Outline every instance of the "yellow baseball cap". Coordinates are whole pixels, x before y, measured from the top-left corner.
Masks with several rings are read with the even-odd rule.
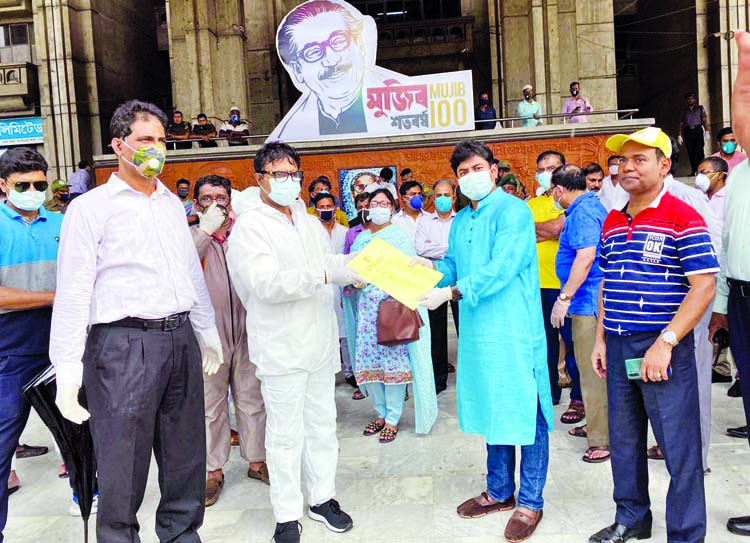
[[[620,155],[625,144],[631,141],[638,143],[642,145],[659,149],[664,153],[665,157],[671,157],[672,151],[672,146],[669,137],[660,129],[656,127],[649,127],[637,131],[629,135],[623,134],[618,134],[609,138],[606,143],[606,147],[611,151]]]

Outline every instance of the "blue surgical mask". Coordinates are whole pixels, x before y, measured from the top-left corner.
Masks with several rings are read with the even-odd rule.
[[[737,147],[736,142],[729,141],[724,143],[723,143],[721,147],[724,154],[729,155],[733,154],[735,152],[736,148]]]
[[[369,218],[372,223],[378,226],[384,225],[390,221],[391,217],[391,209],[387,208],[378,207],[376,208],[369,208]]]
[[[462,193],[471,200],[476,201],[481,200],[491,192],[494,184],[490,176],[489,170],[482,170],[468,173],[459,179],[459,183]]]
[[[46,192],[32,191],[28,190],[24,192],[19,192],[15,190],[9,190],[7,197],[10,202],[18,209],[25,211],[36,211],[44,204],[46,197]]]
[[[435,206],[438,212],[443,213],[447,213],[452,210],[453,202],[452,198],[444,195],[438,196],[435,200]]]
[[[411,197],[409,201],[409,204],[412,209],[417,210],[421,210],[424,202],[424,198],[420,195],[416,195],[412,197]]]
[[[540,186],[544,189],[545,192],[551,188],[551,182],[552,172],[545,171],[543,172],[537,172],[535,177]]]
[[[231,115],[230,120],[232,121],[230,122],[237,123],[239,121],[239,117],[236,115]]]
[[[267,193],[270,199],[280,206],[287,207],[295,201],[299,195],[301,190],[300,182],[296,182],[288,178],[284,183],[271,178],[270,183],[271,190]]]

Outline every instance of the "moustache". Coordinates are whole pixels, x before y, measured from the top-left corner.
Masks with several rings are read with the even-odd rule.
[[[319,80],[325,80],[347,72],[352,69],[352,63],[351,62],[343,64],[338,64],[338,65],[325,68],[324,70],[318,77]]]

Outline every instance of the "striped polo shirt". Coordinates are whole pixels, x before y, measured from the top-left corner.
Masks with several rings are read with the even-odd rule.
[[[63,215],[50,212],[42,207],[34,221],[27,223],[22,216],[4,202],[0,202],[0,285],[21,290],[40,291],[54,291],[56,284],[56,261]],[[50,327],[52,307],[24,310],[13,310],[0,308],[0,356],[15,355],[34,355],[47,353],[49,348]]]
[[[652,204],[633,218],[626,214],[627,208],[622,211],[614,210],[609,213],[603,227],[600,266],[604,273],[603,286],[604,328],[607,333],[621,335],[647,331],[661,331],[670,323],[690,288],[688,276],[693,274],[718,273],[719,265],[706,224],[700,215],[690,206],[668,193],[665,188]]]

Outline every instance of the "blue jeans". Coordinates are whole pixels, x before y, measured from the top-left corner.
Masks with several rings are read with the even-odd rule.
[[[570,400],[583,401],[580,385],[579,373],[574,354],[574,346],[572,336],[572,322],[570,318],[566,318],[563,326],[559,329],[554,328],[551,323],[551,312],[560,292],[559,289],[543,289],[541,291],[543,317],[547,344],[547,358],[552,398],[556,405],[560,400],[562,391],[559,385],[559,379],[558,364],[560,349],[559,337],[561,336],[566,346],[566,355],[565,360],[572,387],[570,395]]]
[[[398,425],[402,413],[406,389],[407,384],[393,385],[387,385],[375,382],[366,384],[366,390],[371,398],[378,417],[385,419],[386,423],[394,426]]]
[[[20,437],[26,425],[29,416],[30,406],[23,395],[23,387],[50,364],[47,353],[40,355],[12,355],[0,357],[0,543],[4,540],[2,533],[7,522],[8,504],[8,495],[7,482],[10,472],[11,461]]]
[[[539,404],[537,408],[535,443],[531,445],[521,447],[520,484],[518,499],[518,506],[534,511],[543,510],[543,491],[546,481],[549,459],[549,445],[548,428]],[[515,493],[515,483],[514,479],[516,447],[511,445],[487,445],[487,487],[489,496],[498,501],[505,501]]]

